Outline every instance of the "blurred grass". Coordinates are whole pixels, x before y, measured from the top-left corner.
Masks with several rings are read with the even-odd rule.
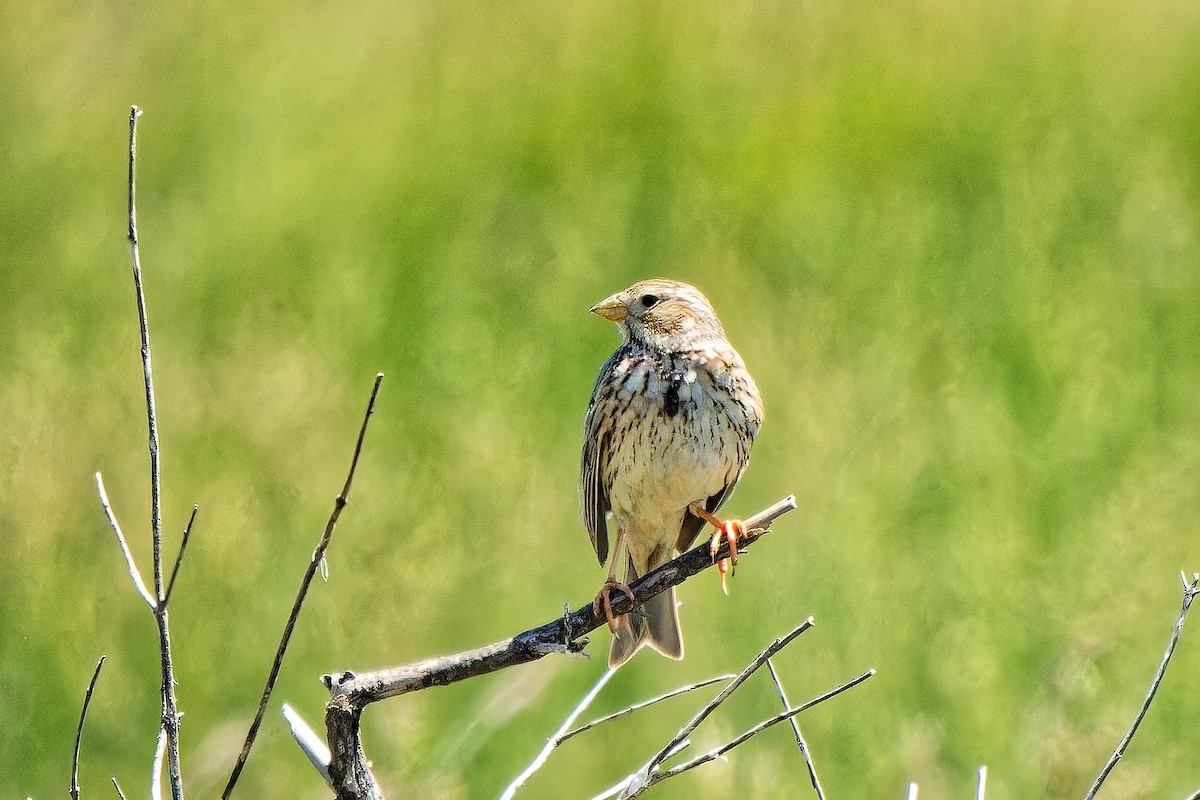
[[[640,657],[600,701],[610,708],[743,663],[766,641],[812,613],[819,623],[780,660],[792,697],[800,700],[874,665],[879,677],[801,719],[830,796],[899,796],[910,779],[929,797],[968,796],[979,763],[990,765],[989,799],[1081,796],[1140,702],[1179,605],[1176,571],[1200,569],[1200,9],[1190,3],[817,4],[549,3],[181,6],[10,2],[0,10],[0,170],[0,375],[0,564],[0,795],[45,797],[66,788],[75,716],[95,658],[108,652],[84,741],[81,782],[92,793],[115,774],[132,797],[144,787],[157,719],[153,626],[128,583],[95,499],[90,475],[100,469],[142,564],[149,566],[144,430],[135,318],[123,233],[126,112],[141,104],[140,219],[159,393],[167,525],[174,543],[193,501],[202,509],[173,607],[186,777],[192,796],[215,796],[230,769],[300,573],[341,482],[372,374],[388,374],[352,500],[331,552],[331,579],[311,596],[276,696],[318,718],[321,671],[380,666],[489,642],[585,600],[602,579],[578,520],[574,486],[582,415],[594,373],[617,337],[585,308],[636,278],[664,274],[698,283],[712,298],[767,396],[767,424],[732,509],[748,512],[793,491],[801,507],[742,565],[728,600],[704,580],[683,589],[686,662]],[[387,785],[412,797],[495,797],[602,669],[597,662],[555,661],[382,705],[366,715],[367,747]],[[1197,787],[1200,650],[1188,629],[1156,706],[1110,781],[1113,797],[1178,797]],[[589,796],[634,766],[690,712],[682,702],[572,741],[528,787],[529,797]],[[786,731],[776,730],[719,764],[661,787],[661,797],[782,796],[807,782]],[[241,783],[243,796],[326,796],[273,714]],[[700,748],[774,710],[763,685],[712,721]]]

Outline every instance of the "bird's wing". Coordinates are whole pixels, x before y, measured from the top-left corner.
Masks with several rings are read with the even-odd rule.
[[[608,491],[602,480],[609,456],[613,415],[608,412],[614,399],[613,392],[612,374],[622,351],[618,350],[602,366],[594,388],[585,421],[584,442],[581,467],[580,488],[584,520],[594,549],[601,565],[606,564],[609,548],[607,525],[607,515],[610,509]]]

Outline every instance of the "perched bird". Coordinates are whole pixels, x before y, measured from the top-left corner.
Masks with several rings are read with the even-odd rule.
[[[608,664],[620,666],[645,643],[669,658],[682,659],[683,647],[673,589],[658,595],[633,613],[613,618],[610,593],[618,588],[633,597],[627,585],[689,547],[707,521],[719,529],[713,540],[714,554],[722,537],[729,537],[734,558],[740,522],[722,522],[713,515],[732,492],[748,464],[750,449],[763,419],[761,395],[737,351],[732,347],[709,300],[695,287],[667,279],[641,281],[591,307],[591,311],[617,324],[623,342],[601,367],[587,411],[580,483],[584,520],[601,566],[610,554],[606,519],[612,518],[617,529],[607,581],[595,601],[596,613],[606,613],[613,635]],[[617,580],[617,568],[625,563],[624,583]]]

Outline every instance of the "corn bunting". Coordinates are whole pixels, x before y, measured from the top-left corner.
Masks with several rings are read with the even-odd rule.
[[[618,588],[632,596],[627,584],[688,548],[708,521],[718,528],[712,543],[714,554],[723,536],[731,540],[734,559],[740,522],[722,522],[713,515],[732,492],[747,465],[750,448],[763,419],[761,397],[739,354],[730,344],[711,304],[696,287],[666,279],[642,281],[594,306],[591,311],[617,324],[623,342],[601,367],[587,412],[580,484],[585,522],[601,566],[609,557],[607,518],[615,520],[616,532],[608,578],[595,603],[596,613],[605,613],[614,634],[608,664],[618,667],[646,643],[665,656],[681,660],[683,649],[673,588],[651,599],[638,611],[614,619],[609,593]],[[624,584],[616,579],[619,563],[625,562]]]

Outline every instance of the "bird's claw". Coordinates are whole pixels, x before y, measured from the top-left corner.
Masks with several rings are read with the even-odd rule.
[[[623,592],[630,600],[634,600],[634,594],[627,584],[610,579],[602,587],[593,602],[593,609],[596,616],[604,616],[611,632],[615,635],[617,631],[617,618],[613,612],[612,593],[616,590]]]
[[[738,541],[746,536],[746,529],[744,523],[740,520],[733,519],[720,522],[710,541],[710,552],[717,565],[721,578],[723,592],[728,595],[727,573],[730,577],[735,573],[738,556]],[[728,558],[717,560],[716,556],[723,542],[728,542],[730,554]]]

